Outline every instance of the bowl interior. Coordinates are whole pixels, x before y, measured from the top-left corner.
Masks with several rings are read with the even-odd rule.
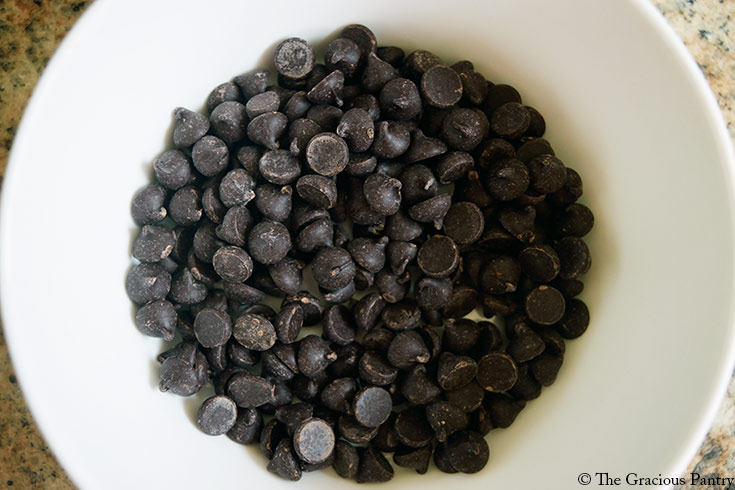
[[[298,36],[323,46],[347,23],[360,22],[374,29],[380,44],[431,50],[448,63],[469,58],[490,81],[512,84],[546,118],[548,138],[563,161],[580,173],[586,186],[582,201],[596,213],[596,227],[587,239],[594,258],[583,295],[593,317],[587,334],[570,344],[558,381],[522,412],[511,428],[490,433],[491,460],[483,472],[469,476],[445,475],[434,469],[419,481],[428,490],[455,484],[516,488],[521,475],[526,488],[571,488],[582,471],[676,476],[693,455],[714,413],[733,360],[732,153],[712,98],[702,78],[651,6],[635,1],[607,2],[526,0],[428,2],[375,0],[371,2],[239,2],[234,0],[150,2],[97,1],[66,40],[39,84],[17,137],[4,191],[2,214],[2,303],[7,339],[25,395],[51,447],[81,488],[201,488],[220,485],[266,484],[275,489],[289,485],[267,473],[259,450],[201,434],[193,424],[193,416],[205,394],[187,400],[158,393],[155,357],[163,345],[136,332],[123,284],[135,227],[128,215],[132,194],[151,179],[151,162],[168,143],[172,109],[179,105],[200,111],[212,87],[252,68],[268,65],[273,46],[282,38]],[[326,489],[348,484],[330,471],[306,475],[301,484]],[[385,488],[419,480],[402,469]]]

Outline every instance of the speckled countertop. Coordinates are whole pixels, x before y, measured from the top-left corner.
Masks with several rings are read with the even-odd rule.
[[[46,63],[68,30],[91,2],[66,0],[0,0],[0,180],[4,172],[15,131],[25,105]],[[684,42],[705,74],[722,108],[731,136],[735,139],[735,0],[652,0]],[[54,458],[35,425],[18,388],[0,327],[0,487],[19,488],[70,489],[74,486]],[[726,397],[722,404],[712,427],[698,454],[691,463],[688,472],[695,471],[703,476],[735,476],[735,377],[730,383]],[[700,486],[696,488],[726,488]],[[735,489],[732,484],[727,490]]]

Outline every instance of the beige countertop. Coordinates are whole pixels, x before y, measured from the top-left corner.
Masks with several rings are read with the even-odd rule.
[[[45,65],[64,35],[91,2],[66,0],[0,0],[0,180],[4,172],[15,131],[25,105]],[[735,0],[653,0],[695,58],[708,80],[722,108],[731,135],[735,141]],[[0,488],[20,488],[68,489],[74,486],[54,458],[35,425],[18,387],[0,327]],[[730,386],[712,427],[698,454],[691,463],[688,472],[695,471],[704,476],[735,477],[735,381],[731,380]],[[726,488],[722,486],[696,488]]]

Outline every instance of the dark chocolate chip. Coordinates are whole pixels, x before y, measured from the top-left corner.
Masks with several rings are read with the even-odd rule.
[[[429,445],[434,437],[434,432],[427,419],[424,407],[416,406],[418,407],[409,407],[398,414],[394,425],[397,437],[400,442],[405,445],[414,448],[423,447]]]
[[[189,110],[179,106],[174,112],[174,121],[173,139],[174,145],[180,148],[188,147],[192,145],[205,135],[208,131],[210,126],[209,119],[198,113]]]
[[[421,78],[421,92],[426,103],[435,107],[446,109],[451,107],[457,103],[462,98],[462,82],[458,73],[454,70],[444,65],[434,65],[425,72]]]
[[[470,383],[474,378],[477,373],[477,364],[472,358],[465,356],[456,356],[449,352],[445,352],[440,355],[437,376],[438,383],[444,389],[449,391],[458,389]]]
[[[293,79],[298,79],[306,77],[313,68],[315,63],[315,56],[311,45],[302,39],[293,37],[282,41],[276,48],[274,55],[274,64],[278,73],[286,77]]]
[[[442,442],[446,442],[449,437],[456,432],[467,428],[469,424],[469,417],[461,408],[447,401],[436,401],[426,407],[426,417],[431,427],[434,431],[437,441]]]
[[[270,349],[275,344],[277,337],[275,328],[269,320],[260,315],[248,313],[243,313],[238,316],[234,323],[232,335],[242,346],[252,350],[263,351]]]
[[[302,471],[292,450],[291,443],[287,437],[279,441],[273,453],[273,456],[266,466],[267,470],[289,481],[297,481],[301,479]]]
[[[489,449],[486,441],[481,435],[473,431],[465,430],[456,433],[449,437],[445,445],[446,456],[450,465],[455,469],[460,472],[469,474],[476,473],[485,467],[489,458]]]
[[[478,206],[472,202],[464,201],[453,204],[449,209],[443,219],[443,229],[446,235],[453,239],[458,245],[467,245],[473,243],[479,239],[484,231],[485,223],[484,215]]]
[[[394,462],[399,466],[416,470],[417,473],[421,474],[425,474],[428,470],[433,450],[432,446],[427,446],[420,448],[416,448],[402,447],[397,449],[393,457]]]
[[[221,395],[208,398],[201,406],[197,412],[196,421],[197,425],[201,431],[208,435],[221,435],[226,433],[234,427],[237,417],[237,407],[234,401],[226,396]]]

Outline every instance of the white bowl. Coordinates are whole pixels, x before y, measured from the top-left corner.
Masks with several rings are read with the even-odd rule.
[[[559,380],[526,408],[510,428],[490,433],[491,460],[483,472],[470,476],[446,475],[434,470],[424,478],[402,470],[385,489],[418,482],[427,490],[460,484],[470,488],[576,488],[581,473],[608,472],[612,476],[678,477],[693,456],[712,419],[733,366],[733,152],[715,101],[696,65],[654,8],[644,1],[591,2],[587,0],[405,1],[338,2],[333,0],[264,2],[171,0],[97,1],[70,33],[39,82],[16,138],[4,188],[1,232],[2,302],[5,331],[20,383],[39,426],[63,466],[80,487],[90,489],[250,487],[296,488],[266,472],[260,451],[200,433],[191,422],[200,399],[183,399],[157,391],[155,359],[162,343],[137,333],[123,286],[134,228],[128,212],[132,194],[150,179],[150,164],[167,144],[172,108],[181,105],[199,110],[212,87],[244,71],[268,64],[274,42],[296,35],[321,45],[346,23],[361,22],[373,28],[380,43],[431,50],[450,63],[467,57],[492,81],[512,83],[547,118],[548,136],[562,160],[579,171],[585,182],[584,202],[596,213],[596,227],[588,237],[594,260],[583,295],[593,318],[587,334],[570,343]],[[323,489],[348,484],[329,472],[306,475],[299,485]]]

